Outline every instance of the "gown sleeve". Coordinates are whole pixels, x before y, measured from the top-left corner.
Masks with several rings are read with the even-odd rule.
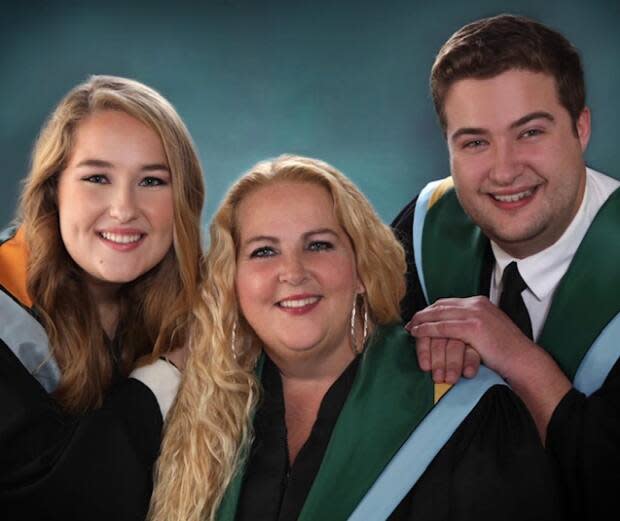
[[[616,362],[601,388],[588,397],[574,388],[568,392],[557,406],[549,424],[547,432],[547,451],[558,471],[558,475],[566,491],[572,514],[574,519],[603,519],[615,510],[617,489],[620,481],[620,362]]]
[[[3,519],[16,520],[140,520],[145,518],[152,485],[152,468],[158,453],[162,427],[162,416],[156,399],[147,386],[137,380],[125,379],[111,389],[101,408],[79,416],[69,416],[61,412],[56,403],[29,373],[6,345],[0,341],[0,507]]]
[[[490,388],[437,455],[418,482],[390,517],[391,521],[417,520],[434,521],[547,521],[565,519],[552,469],[541,444],[533,422],[520,399],[507,386],[495,386]]]

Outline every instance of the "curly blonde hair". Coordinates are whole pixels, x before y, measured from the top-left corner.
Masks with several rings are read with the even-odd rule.
[[[275,159],[258,163],[231,188],[213,219],[210,229],[210,248],[206,258],[204,297],[195,310],[197,328],[192,336],[188,361],[176,403],[169,416],[157,470],[156,484],[151,506],[151,519],[155,521],[195,521],[214,518],[224,493],[249,446],[252,432],[251,423],[259,388],[253,369],[263,346],[242,316],[237,302],[235,280],[239,232],[237,209],[246,196],[261,187],[284,181],[316,184],[325,188],[331,194],[337,219],[350,238],[354,249],[358,274],[366,290],[365,296],[371,324],[385,324],[399,321],[399,303],[405,292],[405,256],[402,248],[389,227],[382,223],[371,205],[355,185],[336,169],[321,161],[304,157],[285,155]]]
[[[188,131],[172,105],[154,90],[136,81],[112,76],[92,76],[89,80],[71,90],[59,104],[42,129],[33,151],[31,170],[24,184],[17,221],[23,230],[28,250],[27,289],[49,338],[50,346],[62,372],[60,384],[54,394],[64,408],[72,412],[82,412],[100,405],[113,376],[113,360],[104,339],[104,331],[94,302],[89,299],[81,270],[66,251],[60,234],[57,195],[58,177],[65,167],[72,152],[75,130],[83,119],[96,111],[111,110],[122,111],[144,123],[160,137],[171,173],[174,211],[173,247],[158,266],[138,279],[121,287],[120,298],[122,322],[118,333],[123,342],[120,364],[121,373],[127,375],[138,357],[152,352],[156,354],[187,342],[188,319],[198,294],[202,251],[200,223],[204,194],[203,176],[198,157]]]

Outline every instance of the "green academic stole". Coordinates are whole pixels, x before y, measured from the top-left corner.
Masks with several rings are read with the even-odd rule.
[[[582,381],[576,375],[591,346],[598,346],[594,357],[602,353],[609,365],[606,369],[599,363],[593,371],[600,385],[620,354],[620,225],[620,189],[617,189],[602,206],[588,230],[556,292],[538,343],[551,354],[570,380]],[[485,251],[489,240],[464,212],[449,179],[429,184],[418,197],[414,218],[413,237],[417,271],[428,303],[447,297],[468,297],[480,294],[480,275]],[[594,383],[589,383],[589,391],[595,390]]]
[[[393,457],[432,408],[434,400],[434,387],[430,375],[421,371],[418,367],[413,343],[407,332],[400,326],[378,328],[364,352],[352,387],[335,426],[321,465],[300,515],[299,520],[313,521],[319,519],[347,519]],[[243,469],[236,476],[228,489],[216,519],[234,521],[243,477]]]

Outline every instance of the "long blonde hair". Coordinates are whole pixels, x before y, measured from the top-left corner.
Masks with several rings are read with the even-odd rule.
[[[404,274],[406,269],[404,251],[389,228],[382,223],[368,201],[350,180],[328,164],[314,159],[294,156],[282,156],[274,160],[258,163],[232,187],[214,217],[210,230],[210,248],[207,256],[204,298],[195,311],[201,329],[194,334],[183,382],[175,405],[170,413],[158,464],[156,484],[151,507],[151,519],[155,521],[195,521],[214,518],[223,495],[247,449],[251,439],[251,419],[257,396],[258,385],[252,369],[263,346],[242,316],[237,303],[235,281],[238,238],[237,208],[245,196],[262,186],[282,181],[291,181],[317,184],[327,189],[333,198],[335,215],[350,238],[355,252],[358,273],[365,287],[370,320],[376,325],[399,321],[399,303],[405,292]]]
[[[187,341],[188,320],[200,280],[201,249],[200,222],[204,191],[201,166],[189,133],[172,105],[154,90],[136,81],[112,76],[92,76],[89,80],[71,90],[59,104],[42,129],[33,151],[31,170],[24,184],[17,221],[23,229],[28,249],[27,288],[47,332],[52,350],[63,375],[55,395],[66,411],[79,412],[99,406],[113,376],[113,363],[95,305],[89,298],[80,269],[65,250],[59,230],[57,192],[58,177],[65,167],[72,151],[75,130],[84,118],[96,111],[115,110],[125,112],[150,127],[161,139],[171,173],[174,211],[174,232],[173,247],[158,266],[135,281],[124,285],[120,292],[121,318],[119,332],[122,343],[120,370],[127,375],[138,356],[152,352],[156,354]]]

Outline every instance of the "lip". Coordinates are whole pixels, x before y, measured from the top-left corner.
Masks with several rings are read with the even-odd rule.
[[[540,185],[536,185],[532,187],[525,187],[517,189],[505,190],[500,190],[486,193],[488,196],[492,203],[498,208],[504,210],[516,210],[524,207],[530,204],[536,197],[539,191]]]
[[[322,295],[310,294],[300,294],[289,296],[276,302],[275,305],[278,309],[288,314],[297,316],[306,314],[312,311],[319,304],[322,299]]]
[[[137,249],[144,241],[147,234],[141,230],[134,228],[107,228],[96,232],[99,239],[104,245],[116,251],[123,252],[128,252]]]

